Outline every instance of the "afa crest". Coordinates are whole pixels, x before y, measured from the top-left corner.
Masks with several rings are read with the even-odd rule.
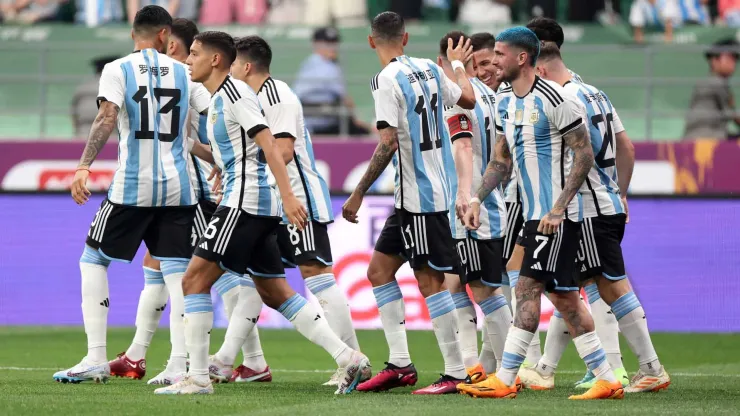
[[[209,119],[211,124],[215,124],[218,118],[218,114],[216,112],[212,112],[210,115]]]
[[[539,120],[539,110],[536,106],[530,115],[529,120],[530,124],[534,124],[538,122]]]
[[[523,110],[519,109],[518,108],[515,112],[515,123],[518,124],[522,123],[523,119]]]

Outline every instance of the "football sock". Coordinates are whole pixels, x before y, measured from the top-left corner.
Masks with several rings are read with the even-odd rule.
[[[346,296],[336,283],[335,277],[331,272],[310,277],[305,280],[305,284],[314,296],[318,299],[328,323],[331,328],[339,337],[344,342],[351,348],[359,351],[359,346],[351,318],[351,313]]]
[[[511,310],[512,293],[511,292],[512,286],[510,282],[508,274],[506,272],[502,272],[502,285],[501,287],[510,309]]]
[[[614,315],[618,322],[621,331],[631,348],[637,357],[641,370],[647,374],[652,375],[658,375],[662,368],[652,343],[647,324],[645,312],[636,296],[631,290],[630,292],[615,300],[611,306]]]
[[[467,375],[463,361],[460,345],[458,338],[457,319],[455,312],[455,304],[449,292],[445,290],[425,298],[435,333],[445,364],[445,370],[444,374],[457,379],[465,379]]]
[[[133,342],[127,350],[126,355],[130,360],[137,361],[145,358],[147,350],[159,324],[163,312],[166,306],[169,294],[165,286],[163,276],[161,271],[147,267],[143,267],[145,278],[145,284],[140,296],[138,304],[135,324],[136,330]]]
[[[592,331],[579,336],[573,339],[575,345],[580,357],[584,360],[589,370],[592,372],[596,379],[603,380],[610,382],[615,382],[617,381],[607,360],[605,352],[595,331]]]
[[[110,261],[102,256],[99,252],[86,245],[80,260],[82,303],[82,308],[84,325],[87,336],[88,349],[87,358],[91,364],[101,364],[107,361],[106,341],[107,329],[107,318],[110,305],[107,272]]]
[[[373,293],[376,299],[380,317],[386,339],[389,346],[389,357],[388,362],[399,367],[403,367],[407,366],[411,363],[407,340],[407,336],[405,326],[405,306],[401,291],[396,280],[384,285],[373,288]]]
[[[186,342],[184,324],[184,298],[182,286],[183,277],[188,264],[187,260],[162,260],[161,265],[165,283],[170,296],[170,330],[171,352],[167,367],[168,370],[176,372],[182,372],[186,371],[186,362],[188,351],[186,347]],[[211,321],[208,327],[212,326],[213,313],[212,312],[212,306],[209,302],[211,306]]]
[[[184,330],[187,349],[190,359],[190,364],[188,375],[200,383],[210,383],[209,374],[209,361],[208,356],[210,341],[210,333],[213,323],[213,306],[210,294],[192,294],[184,297],[184,306],[185,318]]]
[[[224,308],[229,321],[238,301],[241,286],[242,276],[230,272],[226,272],[214,283],[213,287],[221,298],[223,302]]]
[[[262,309],[262,301],[259,294],[255,288],[251,286],[240,284],[237,286],[239,293],[235,296],[238,300],[230,319],[228,325],[223,344],[217,353],[215,354],[217,359],[227,366],[232,366],[239,351],[244,344],[248,335],[255,327]]]
[[[607,360],[612,368],[615,369],[623,367],[619,341],[619,325],[610,308],[601,298],[596,284],[591,284],[584,287],[586,292],[591,309],[596,331],[606,354]]]
[[[255,321],[255,324],[250,332],[248,332],[245,341],[242,345],[243,361],[243,365],[256,371],[264,370],[267,366],[261,345],[258,328]],[[244,275],[242,279],[242,285],[251,287],[253,290],[255,287],[254,282],[250,276]],[[254,302],[259,302],[261,311],[263,303],[260,297],[254,299]],[[256,319],[258,320],[259,316],[257,315]]]
[[[353,351],[332,331],[325,318],[322,317],[317,308],[303,297],[296,293],[281,305],[278,310],[285,318],[289,320],[302,335],[313,343],[322,347],[334,358],[338,366],[343,368],[350,364]]]
[[[519,273],[518,269],[513,271],[506,271],[509,279],[511,292],[511,299],[510,303],[512,311],[512,315],[516,315],[516,308],[517,304],[516,299],[516,285],[518,281],[519,277]]]
[[[477,319],[476,312],[467,292],[459,292],[451,295],[456,309],[456,316],[460,346],[465,367],[473,367],[478,364],[477,337]]]
[[[542,356],[541,348],[540,333],[538,328],[535,332],[529,347],[528,348],[525,361],[530,365],[534,366],[540,360]]]
[[[527,350],[534,334],[516,327],[512,325],[509,330],[506,341],[502,359],[502,363],[496,374],[501,381],[508,386],[512,386],[516,379],[517,374],[525,358]]]
[[[487,374],[493,374],[496,370],[497,364],[497,360],[493,351],[490,339],[489,339],[487,327],[485,324],[482,331],[482,345],[480,355],[478,359],[483,367]]]
[[[537,366],[537,371],[544,376],[549,376],[553,374],[557,367],[566,347],[571,340],[571,336],[568,329],[567,325],[559,312],[556,309],[549,322],[544,349],[544,353]]]
[[[479,305],[485,316],[485,325],[487,332],[496,360],[501,362],[509,329],[512,324],[512,315],[505,298],[503,294],[494,295],[484,300]]]

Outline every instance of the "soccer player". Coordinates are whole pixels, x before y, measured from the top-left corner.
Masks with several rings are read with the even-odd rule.
[[[451,182],[455,180],[450,142],[444,124],[443,107],[458,104],[467,110],[475,107],[475,94],[463,64],[470,56],[469,42],[459,42],[456,48],[448,47],[447,57],[455,71],[456,84],[446,77],[442,69],[430,60],[407,57],[404,53],[408,38],[402,16],[392,12],[383,12],[373,19],[369,45],[376,51],[383,68],[371,81],[380,141],[373,155],[368,168],[357,187],[343,206],[343,217],[354,224],[366,192],[392,159],[397,171],[395,189],[395,210],[387,220],[378,240],[367,273],[373,289],[390,352],[387,367],[371,379],[357,386],[359,391],[377,391],[416,384],[417,372],[410,360],[405,330],[405,316],[403,298],[394,274],[406,261],[410,263],[432,319],[434,329],[445,363],[444,375],[432,385],[414,392],[414,394],[444,394],[456,392],[455,386],[466,377],[457,335],[457,326],[454,301],[444,286],[444,272],[452,271],[456,261],[448,217]]]
[[[87,202],[89,194],[86,185],[90,167],[116,124],[120,133],[119,150],[119,165],[108,193],[92,223],[80,263],[82,282],[82,311],[88,342],[88,355],[76,367],[53,374],[55,379],[62,382],[105,381],[111,373],[106,354],[107,311],[110,304],[108,295],[107,268],[112,260],[131,262],[143,239],[152,257],[161,261],[163,280],[175,288],[179,286],[191,255],[190,236],[197,202],[190,182],[187,159],[188,145],[185,123],[190,106],[199,112],[205,111],[209,104],[208,94],[203,87],[190,81],[187,67],[163,54],[173,20],[166,10],[158,6],[147,6],[137,12],[132,32],[136,51],[105,66],[100,81],[99,112],[91,131],[72,186],[72,196],[79,205]],[[170,293],[174,304],[177,293]]]
[[[497,137],[493,157],[485,173],[478,191],[465,217],[466,226],[476,230],[480,225],[481,202],[508,177],[516,162],[525,222],[523,227],[524,259],[515,293],[517,300],[514,322],[507,337],[502,364],[497,373],[481,383],[460,385],[461,392],[477,397],[510,398],[517,396],[517,375],[539,322],[541,296],[546,290],[556,307],[565,317],[579,354],[599,380],[588,392],[570,399],[602,399],[623,397],[624,390],[613,374],[594,329],[592,319],[578,295],[578,288],[573,282],[575,260],[580,234],[580,200],[578,190],[586,178],[594,161],[582,107],[576,98],[555,83],[543,80],[534,73],[540,42],[531,30],[520,26],[502,31],[496,39],[494,63],[501,71],[498,78],[511,84],[497,96],[496,121]]]
[[[288,173],[294,194],[309,211],[309,221],[305,229],[301,231],[287,223],[286,217],[278,232],[278,242],[283,263],[290,267],[298,267],[308,287],[319,301],[330,327],[351,349],[360,350],[352,323],[348,302],[342,290],[337,286],[332,270],[332,258],[327,226],[334,220],[328,186],[316,169],[311,139],[304,125],[301,102],[285,82],[272,78],[270,74],[272,51],[268,43],[258,36],[249,36],[236,40],[237,57],[231,67],[231,75],[247,84],[255,91],[283,158],[287,163]],[[210,363],[211,377],[225,377],[230,369],[240,346],[238,335],[244,336],[254,325],[254,320],[241,318],[230,322],[226,341]],[[238,307],[250,309],[245,317],[251,318],[259,315],[260,310],[252,305],[253,299],[260,299],[256,289],[252,289],[248,299],[239,298]],[[266,363],[258,367],[244,367],[238,376],[242,379],[259,378],[266,372]],[[327,385],[337,385],[343,369],[339,368]],[[365,373],[364,378],[368,379],[370,375]],[[240,328],[232,330],[234,324]],[[233,332],[235,337],[228,337]]]
[[[284,160],[264,117],[257,97],[248,85],[231,77],[228,72],[237,55],[233,38],[226,33],[210,31],[198,34],[194,39],[187,62],[194,80],[203,84],[212,95],[207,122],[207,132],[217,165],[223,174],[224,196],[198,244],[183,280],[185,299],[185,331],[190,363],[188,376],[178,383],[155,390],[155,394],[212,394],[213,389],[209,375],[209,335],[214,321],[210,288],[226,269],[240,275],[249,272],[265,304],[279,311],[308,339],[324,348],[345,370],[337,394],[347,393],[353,390],[369,361],[364,355],[350,348],[336,336],[316,308],[287,285],[277,242],[277,232],[282,217],[281,202],[288,221],[302,231],[307,218],[307,212],[293,193]],[[281,196],[268,183],[268,167],[274,176]]]
[[[593,86],[575,81],[567,70],[557,46],[551,43],[544,43],[537,64],[537,71],[543,78],[556,82],[566,90],[577,96],[585,107],[595,161],[580,191],[582,197],[584,218],[579,256],[581,278],[597,282],[586,287],[589,301],[601,299],[611,308],[621,330],[637,357],[641,369],[630,384],[621,362],[621,353],[612,358],[606,351],[607,360],[623,385],[629,384],[625,392],[657,391],[668,387],[671,380],[660,362],[651,341],[643,308],[632,290],[627,278],[620,244],[623,236],[627,219],[626,204],[622,201],[620,192],[628,189],[634,166],[634,148],[611,102],[604,93]],[[522,369],[520,375],[523,382],[544,389],[554,387],[554,372],[566,344],[560,342],[553,358],[547,352],[538,365],[530,369]]]
[[[468,376],[465,382],[474,383],[485,380],[486,370],[479,361],[477,346],[477,324],[476,313],[465,289],[466,285],[470,286],[474,299],[485,315],[484,337],[488,337],[497,360],[501,360],[506,336],[512,319],[511,311],[501,289],[503,266],[502,260],[503,244],[503,234],[506,227],[506,213],[501,189],[495,189],[483,202],[482,226],[476,231],[467,231],[461,220],[468,207],[472,192],[477,190],[492,152],[490,139],[494,136],[495,93],[476,77],[472,58],[466,65],[466,70],[474,89],[477,103],[473,110],[465,110],[459,106],[445,107],[444,116],[452,144],[457,178],[450,195],[455,195],[455,209],[450,211],[450,225],[459,261],[458,275],[447,274],[446,285],[451,293],[457,309],[458,328],[463,359]],[[455,48],[460,39],[468,39],[462,32],[452,31],[440,40],[440,53],[436,61],[448,78],[456,77],[446,55],[449,40]]]

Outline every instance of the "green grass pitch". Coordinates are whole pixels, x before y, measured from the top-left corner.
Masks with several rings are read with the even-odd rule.
[[[573,347],[569,345],[556,378],[557,389],[547,392],[524,391],[514,400],[474,399],[459,395],[415,397],[410,394],[410,387],[383,393],[354,393],[348,396],[334,396],[332,388],[320,386],[331,374],[335,363],[324,352],[291,330],[262,330],[261,337],[267,360],[273,370],[273,383],[215,385],[216,393],[211,396],[155,396],[145,382],[113,378],[106,384],[83,383],[76,385],[55,383],[51,376],[55,370],[75,365],[85,352],[85,338],[82,328],[0,328],[0,415],[154,415],[158,416],[171,415],[434,415],[457,416],[500,414],[547,415],[653,415],[740,414],[740,335],[655,334],[653,339],[661,359],[672,376],[673,383],[667,391],[652,394],[628,395],[623,401],[575,402],[566,399],[575,391],[571,385],[582,376],[584,368]],[[442,368],[442,359],[432,332],[409,331],[410,353],[420,374],[419,386],[427,385],[436,379]],[[387,353],[385,339],[381,331],[359,331],[358,336],[364,352],[369,356],[376,370],[383,368]],[[168,332],[163,328],[155,337],[148,355],[148,379],[163,368],[169,351]],[[110,357],[125,349],[133,336],[133,328],[119,328],[109,331],[108,352]],[[623,343],[626,368],[632,374],[637,367],[634,357]],[[223,338],[224,330],[213,330],[212,351]]]

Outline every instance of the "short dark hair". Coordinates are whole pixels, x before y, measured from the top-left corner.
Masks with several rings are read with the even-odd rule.
[[[371,26],[373,38],[384,41],[396,41],[402,38],[405,33],[405,24],[402,16],[394,12],[387,11],[379,14],[372,20]]]
[[[564,42],[564,33],[562,28],[557,21],[551,18],[543,17],[536,17],[528,22],[526,27],[533,31],[541,41],[554,42],[558,48],[561,48]]]
[[[485,32],[480,32],[470,36],[473,53],[483,49],[493,49],[495,46],[495,37],[491,33]]]
[[[155,5],[149,5],[142,8],[136,13],[133,25],[134,32],[139,33],[151,31],[158,31],[164,27],[171,27],[173,22],[172,18],[168,11],[162,7]]]
[[[496,38],[496,42],[502,42],[521,49],[529,55],[529,64],[534,67],[539,56],[540,42],[539,40],[533,31],[523,26],[516,26],[502,31]]]
[[[193,42],[194,37],[199,33],[199,31],[196,25],[193,21],[187,19],[181,18],[177,18],[173,20],[171,31],[172,29],[171,34],[181,40],[185,46],[188,51]]]
[[[222,58],[227,62],[229,66],[233,63],[236,58],[236,49],[234,39],[228,33],[217,31],[206,31],[198,34],[194,37],[194,41],[198,41],[202,43],[204,47],[215,49],[222,54]]]
[[[562,60],[562,55],[561,57],[560,49],[555,42],[543,41],[540,45],[540,51],[539,55],[538,60],[542,60],[547,61],[555,59]]]
[[[705,57],[709,59],[717,57],[724,53],[728,53],[732,55],[737,60],[740,56],[740,45],[735,39],[731,38],[728,38],[717,41],[705,52]]]
[[[446,34],[442,38],[439,43],[439,52],[441,56],[446,58],[446,55],[448,47],[448,40],[452,38],[453,44],[453,48],[457,46],[461,37],[463,37],[465,42],[468,37],[463,31],[451,31]]]
[[[262,38],[258,36],[246,36],[236,40],[236,45],[237,55],[243,57],[260,71],[269,72],[272,58],[272,50],[268,43]]]

